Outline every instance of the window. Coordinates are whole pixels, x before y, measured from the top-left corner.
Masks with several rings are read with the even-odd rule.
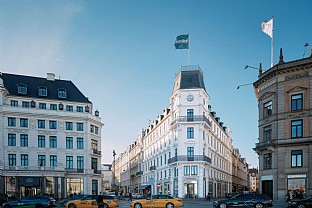
[[[187,130],[187,138],[189,139],[194,138],[194,128],[192,127],[188,127]]]
[[[16,146],[16,134],[8,134],[8,146]]]
[[[97,170],[98,169],[97,166],[98,165],[97,158],[91,158],[91,169]]]
[[[45,136],[43,135],[38,135],[38,147],[45,147]]]
[[[264,103],[264,108],[263,109],[264,115],[263,116],[265,117],[273,115],[272,114],[272,101],[271,101]]]
[[[95,132],[93,133],[98,134],[99,134],[99,129],[96,125],[95,128]]]
[[[51,120],[49,122],[49,128],[52,129],[57,129],[57,121]]]
[[[194,147],[187,147],[187,157],[189,158],[192,157],[190,158],[194,157]]]
[[[90,132],[93,133],[94,133],[94,128],[95,126],[91,124],[90,127]]]
[[[184,174],[185,176],[190,175],[190,166],[184,166]]]
[[[73,149],[73,138],[71,137],[66,137],[66,148],[69,149]]]
[[[291,98],[291,110],[293,111],[298,110],[302,110],[303,108],[303,94],[295,94],[297,95],[292,95]]]
[[[22,101],[22,107],[27,108],[29,108],[30,105],[28,101]]]
[[[45,127],[45,120],[38,120],[38,128],[40,128],[44,129]]]
[[[93,150],[97,150],[98,142],[95,140],[91,140],[91,147]]]
[[[57,165],[57,155],[50,155],[50,167],[56,167]]]
[[[295,120],[291,121],[291,138],[299,138],[303,137],[303,120],[301,119],[299,120]]]
[[[27,94],[27,87],[24,85],[18,85],[18,93],[21,94]]]
[[[198,173],[198,166],[191,166],[191,175],[197,175]]]
[[[8,117],[8,126],[14,126],[15,128],[16,124],[16,118]]]
[[[77,123],[77,131],[83,131],[83,123]]]
[[[263,138],[264,141],[268,141],[271,140],[272,130],[271,125],[267,125],[269,126],[265,126],[263,129],[263,135],[264,133]]]
[[[73,123],[71,122],[66,122],[66,130],[73,130]]]
[[[18,101],[15,100],[11,100],[11,106],[18,107]]]
[[[47,88],[43,87],[39,87],[38,90],[38,95],[41,96],[47,96]]]
[[[83,140],[83,138],[77,138],[77,149],[84,149]]]
[[[84,157],[82,156],[77,156],[77,169],[84,169]]]
[[[303,158],[302,151],[303,150],[293,150],[295,151],[291,151],[291,167],[302,167]]]
[[[66,156],[66,168],[71,169],[73,169],[73,156]]]
[[[265,169],[271,169],[272,167],[272,154],[270,153],[266,153],[268,154],[264,154],[263,156],[264,162],[263,160],[264,168]]]
[[[28,147],[28,135],[26,134],[21,134],[20,137],[20,146],[24,147]]]
[[[77,106],[76,109],[77,112],[83,112],[83,107],[81,106]]]
[[[9,154],[8,156],[9,162],[9,166],[16,166],[16,154]]]
[[[21,166],[28,166],[28,154],[21,154]]]
[[[50,142],[49,140],[50,146],[50,148],[57,148],[57,137],[55,136],[50,136],[49,138]]]
[[[59,105],[59,110],[63,110],[64,108],[64,106],[61,102]]]
[[[26,118],[20,118],[20,127],[28,127],[28,119]]]
[[[38,166],[42,167],[45,166],[46,166],[46,156],[44,155],[38,155]]]
[[[61,98],[66,98],[67,96],[67,94],[65,90],[63,89],[59,89],[58,92],[58,97]]]
[[[46,103],[39,103],[39,109],[46,109]]]
[[[50,110],[57,110],[57,105],[55,104],[50,104]]]
[[[66,111],[71,111],[72,113],[73,109],[73,106],[71,105],[66,105]]]
[[[193,113],[193,109],[187,109],[187,121],[189,122],[193,121],[193,115],[194,117]]]

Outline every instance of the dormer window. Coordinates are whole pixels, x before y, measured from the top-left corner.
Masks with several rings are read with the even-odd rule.
[[[67,93],[66,90],[62,89],[58,89],[58,98],[66,98],[67,97]]]
[[[23,84],[19,84],[18,87],[18,93],[21,94],[27,94],[27,86]]]
[[[38,90],[38,95],[41,96],[47,96],[47,88],[45,87],[39,87]]]

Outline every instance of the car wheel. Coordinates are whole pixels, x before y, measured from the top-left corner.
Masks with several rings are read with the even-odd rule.
[[[36,203],[35,208],[41,208],[44,207],[40,204],[37,204]]]
[[[140,203],[136,203],[134,206],[134,208],[142,208],[142,205]]]
[[[68,208],[76,208],[76,205],[72,203],[68,205]]]
[[[255,206],[255,208],[263,208],[263,204],[260,203],[256,203]]]
[[[102,208],[108,208],[108,204],[104,203],[102,206]]]
[[[298,204],[298,208],[305,208],[305,205],[300,204],[299,206]]]
[[[170,203],[169,202],[166,206],[166,208],[174,208],[174,204]]]
[[[219,206],[219,208],[227,208],[227,204],[225,203],[220,203]]]

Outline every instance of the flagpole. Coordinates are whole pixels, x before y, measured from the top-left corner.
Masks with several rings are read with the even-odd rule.
[[[274,61],[274,16],[272,16],[272,34],[271,49],[271,67],[273,67]]]
[[[188,70],[190,67],[190,34],[189,32],[188,37],[189,38],[188,45]]]

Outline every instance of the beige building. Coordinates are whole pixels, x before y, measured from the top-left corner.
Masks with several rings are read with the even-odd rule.
[[[232,192],[237,193],[238,193],[249,190],[248,171],[248,165],[245,158],[242,158],[238,148],[233,148],[232,151]]]
[[[248,170],[249,178],[249,182],[250,192],[253,192],[258,193],[259,191],[259,176],[258,169],[256,168],[251,168]]]
[[[295,199],[302,193],[304,197],[312,195],[312,167],[311,106],[312,108],[311,96],[312,56],[305,58],[288,62],[284,62],[281,48],[279,60],[279,63],[262,73],[262,69],[260,67],[258,80],[253,84],[258,101],[259,113],[259,140],[254,149],[259,156],[259,162],[260,192],[268,194],[275,200],[284,201],[288,190],[292,192]]]

